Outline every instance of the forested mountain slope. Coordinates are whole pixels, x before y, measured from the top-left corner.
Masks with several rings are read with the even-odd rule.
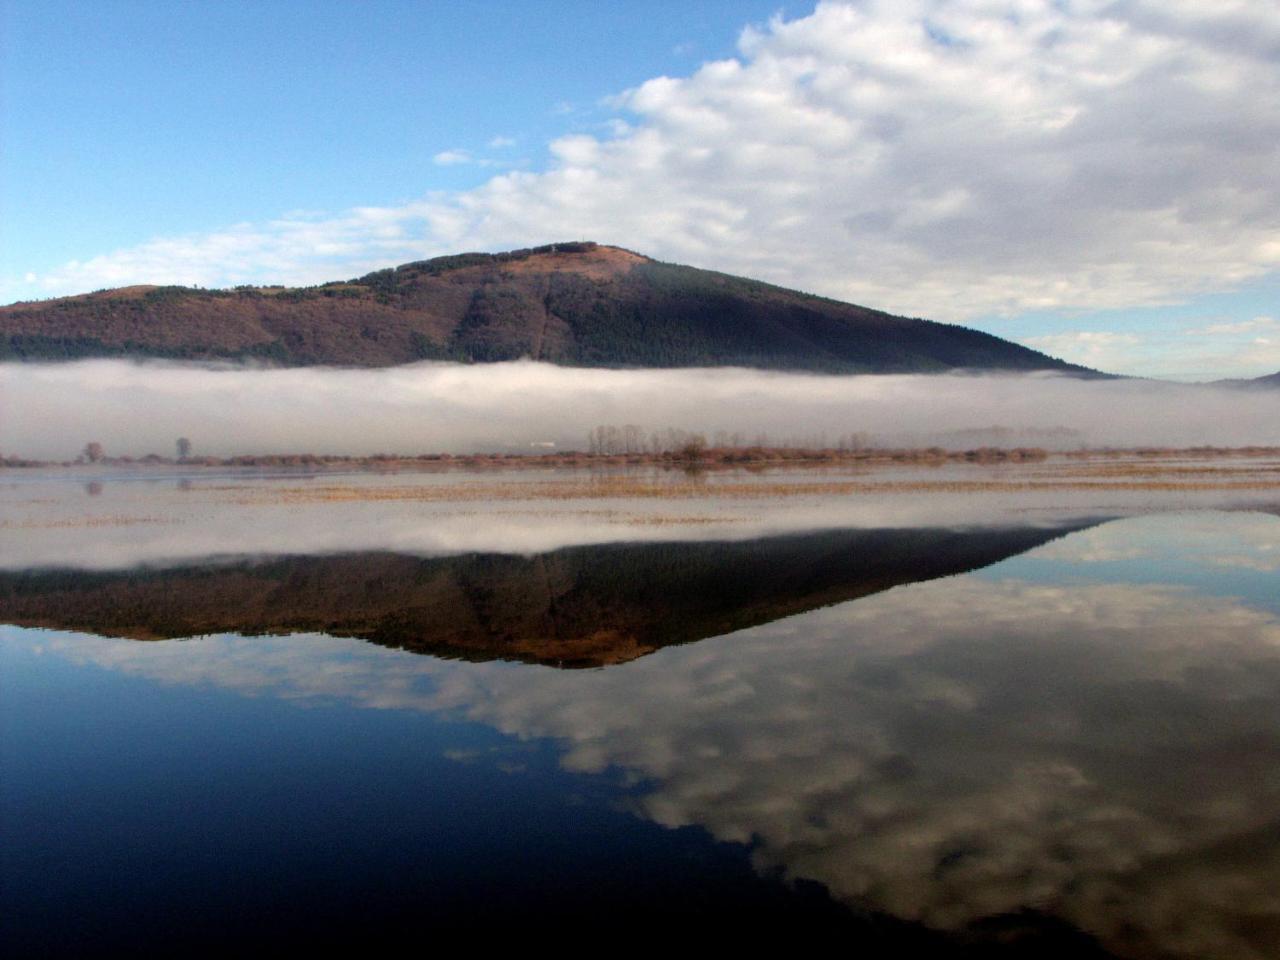
[[[355,279],[306,288],[244,287],[228,290],[141,286],[0,307],[0,359],[43,360],[129,356],[192,359],[255,359],[282,365],[388,366],[428,359],[488,362],[526,357],[569,366],[618,367],[736,366],[826,372],[929,372],[953,369],[1090,372],[986,333],[958,326],[908,318],[705,270],[659,262],[619,248],[587,243],[570,243],[499,254],[464,254],[407,264]]]

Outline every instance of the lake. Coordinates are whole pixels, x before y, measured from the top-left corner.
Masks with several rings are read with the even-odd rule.
[[[922,948],[934,956],[1280,957],[1280,473],[1273,460],[1115,460],[1024,465],[805,469],[693,474],[662,470],[295,474],[4,471],[0,485],[0,934],[13,955],[187,954],[429,945],[432,935],[641,937],[684,931],[719,942],[826,934],[871,957]]]

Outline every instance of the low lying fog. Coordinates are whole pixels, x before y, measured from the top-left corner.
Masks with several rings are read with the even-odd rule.
[[[294,452],[358,454],[527,450],[549,441],[561,449],[587,449],[587,433],[598,424],[636,424],[647,433],[672,427],[706,434],[739,434],[742,441],[836,443],[851,433],[873,444],[972,446],[989,443],[1067,448],[1089,445],[1280,444],[1280,394],[1138,381],[1086,381],[1051,375],[933,375],[825,376],[726,369],[620,371],[564,368],[526,361],[476,366],[430,363],[375,370],[258,369],[110,360],[57,364],[0,364],[0,454],[45,459],[73,459],[89,440],[102,443],[108,455],[172,454],[176,437],[190,437],[197,455]],[[991,433],[996,426],[1015,433]]]

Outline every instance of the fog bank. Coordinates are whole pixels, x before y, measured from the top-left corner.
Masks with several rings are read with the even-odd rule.
[[[154,362],[96,360],[62,364],[0,364],[0,453],[43,459],[71,459],[91,440],[102,443],[109,455],[171,454],[177,436],[191,437],[197,454],[219,455],[285,452],[371,454],[531,449],[534,444],[553,442],[561,449],[586,449],[588,432],[598,424],[635,424],[647,433],[672,427],[706,434],[737,434],[747,443],[766,435],[770,442],[830,442],[854,433],[873,443],[965,446],[990,441],[989,427],[1007,428],[1007,442],[1050,447],[1109,445],[1280,444],[1280,393],[1137,381],[1087,381],[1047,374],[826,376],[735,369],[615,370],[565,368],[528,361],[481,365],[427,363],[375,370],[263,369]]]

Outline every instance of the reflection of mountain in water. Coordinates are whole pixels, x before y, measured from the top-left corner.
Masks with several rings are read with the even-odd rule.
[[[479,659],[503,658],[576,666],[605,665],[634,659],[666,645],[699,640],[910,583],[974,570],[1041,545],[1069,528],[931,529],[833,531],[738,542],[597,545],[564,549],[533,557],[481,554],[426,559],[388,553],[296,557],[204,566],[103,573],[36,571],[0,574],[0,620],[18,625],[56,627],[146,640],[228,632],[255,634],[315,631],[358,637],[419,652]]]
[[[622,807],[677,834],[691,827],[747,849],[760,874],[826,891],[870,931],[837,931],[862,952],[879,955],[1171,958],[1205,960],[1280,958],[1280,619],[1269,599],[1245,602],[1238,587],[1268,574],[1220,559],[1270,558],[1280,526],[1272,516],[1221,513],[1122,520],[1061,541],[1032,561],[979,577],[950,577],[827,608],[633,663],[626,670],[552,671],[417,658],[335,638],[215,637],[185,643],[143,644],[72,635],[27,638],[42,662],[55,657],[173,686],[221,688],[297,703],[425,713],[487,726],[512,738],[509,751],[482,752],[450,731],[460,765],[503,764],[520,777],[470,803],[454,799],[447,776],[411,793],[412,813],[399,821],[431,822],[422,796],[442,797],[468,817],[496,815],[514,850],[539,846],[521,804],[538,794],[538,774],[515,772],[531,744],[554,743],[565,772],[598,775]],[[487,556],[424,561],[378,555],[85,578],[48,572],[0,578],[0,620],[20,601],[63,613],[123,596],[116,623],[140,623],[141,598],[181,583],[173,605],[226,577],[260,585],[242,611],[251,623],[289,590],[317,624],[364,593],[380,600],[361,609],[370,616],[408,597],[403,625],[424,626],[453,596],[476,630],[473,655],[500,653],[498,625],[530,624],[506,640],[537,652],[537,625],[552,625],[563,639],[594,615],[655,645],[989,562],[1052,538],[1057,531],[841,532],[695,547],[617,547],[564,550],[534,560]],[[484,914],[453,912],[444,921],[554,932],[615,932],[618,916],[655,916],[664,903],[693,904],[702,928],[758,936],[769,915],[761,901],[732,900],[724,921],[691,896],[645,898],[644,877],[625,856],[607,856],[604,883],[587,867],[518,874],[530,886],[482,886]],[[326,735],[306,742],[335,749],[342,779],[355,780],[349,758],[370,754],[374,770],[411,769],[424,741],[391,717],[367,751]],[[268,862],[281,857],[279,822],[331,800],[305,791],[287,796],[260,834],[245,814],[225,819]],[[222,783],[215,722],[181,725],[181,757]],[[185,835],[209,830],[204,780],[176,776],[196,800],[175,800]],[[786,929],[811,934],[842,922],[816,898]],[[333,830],[306,849],[334,847],[344,877],[364,845]],[[128,712],[104,718],[131,744],[156,734]],[[262,724],[255,704],[252,742],[289,743],[293,726]],[[100,807],[41,781],[38,797],[93,811]],[[684,851],[659,861],[664,877],[697,875]],[[214,622],[227,624],[230,593],[206,599]],[[521,595],[538,571],[549,585],[537,603]],[[615,850],[592,820],[589,850]],[[413,896],[413,930],[422,930],[425,901]],[[230,793],[253,810],[258,787]],[[36,850],[42,882],[53,852]],[[306,903],[307,928],[324,911]],[[35,700],[57,703],[38,683]],[[340,713],[325,731],[349,727]]]

